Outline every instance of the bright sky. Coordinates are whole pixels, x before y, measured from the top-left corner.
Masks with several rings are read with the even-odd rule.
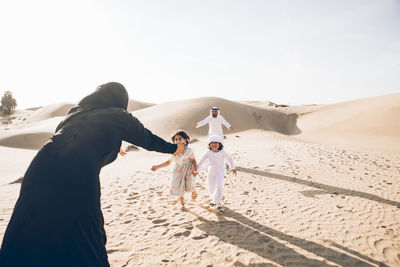
[[[354,99],[400,92],[400,0],[394,0],[210,0],[147,0],[143,1],[123,0],[70,0],[66,1],[44,0],[1,0],[0,8],[0,94],[7,90],[12,91],[18,103],[18,109],[61,102],[76,102],[94,90],[98,85],[110,81],[118,81],[125,85],[131,97],[137,100],[155,103],[206,96],[216,96],[234,100],[268,100],[283,104],[334,103]]]

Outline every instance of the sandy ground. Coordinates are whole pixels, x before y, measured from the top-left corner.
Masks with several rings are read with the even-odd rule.
[[[150,167],[166,160],[169,156],[143,150],[129,151],[125,157],[121,157],[101,171],[102,204],[108,241],[107,246],[111,266],[337,266],[400,266],[400,151],[388,152],[376,138],[374,148],[358,148],[351,144],[352,139],[346,143],[330,144],[320,141],[313,143],[300,137],[262,129],[242,129],[227,135],[225,142],[226,151],[232,155],[238,167],[238,175],[229,174],[225,177],[224,200],[224,211],[221,215],[208,207],[209,200],[205,184],[205,172],[201,173],[197,179],[198,200],[192,201],[187,194],[187,211],[181,211],[176,198],[169,195],[168,190],[170,171],[166,168],[152,173]],[[0,241],[3,235],[19,192],[20,184],[9,184],[22,176],[35,154],[35,150],[0,147]],[[303,116],[318,116],[321,120],[327,110],[317,107],[305,107],[306,113],[297,111],[299,125],[310,123]],[[190,145],[198,159],[206,152],[206,137],[199,132],[198,141]],[[17,124],[3,126],[1,136],[11,136],[8,131],[22,131]],[[152,120],[146,116],[147,109],[161,109],[156,105],[139,111],[143,121]],[[299,127],[304,135],[315,134],[316,128]],[[186,124],[173,126],[186,127],[192,132],[197,133],[190,125],[192,119],[187,119]],[[385,136],[392,138],[397,136],[396,128],[390,132],[386,127]],[[164,125],[153,132],[161,132],[163,137],[170,130]],[[268,119],[261,127],[281,127]],[[237,123],[225,109],[226,118]],[[49,125],[49,119],[58,120],[47,116],[44,121]],[[162,120],[154,113],[152,119]],[[261,114],[258,104],[256,117]],[[370,127],[378,122],[371,122]]]
[[[104,169],[101,174],[102,188],[102,205],[108,237],[107,249],[111,266],[155,266],[159,265],[186,266],[375,266],[383,265],[400,266],[400,186],[398,182],[400,154],[382,153],[324,145],[303,143],[279,134],[256,131],[227,135],[226,147],[238,164],[238,176],[226,175],[224,192],[225,210],[220,216],[206,206],[209,201],[205,185],[205,173],[199,175],[197,188],[200,195],[196,201],[187,200],[187,212],[182,212],[175,198],[168,195],[169,169],[163,169],[155,173],[150,171],[151,165],[165,160],[167,156],[142,150],[129,153]],[[0,240],[3,234],[19,191],[19,184],[6,184],[11,178],[0,186]],[[198,142],[190,145],[198,158],[205,152],[205,137]],[[17,150],[20,154],[20,165],[26,167],[33,155],[30,150]],[[22,173],[16,168],[14,178]],[[1,148],[2,155],[7,148]],[[11,170],[7,175],[14,176]]]

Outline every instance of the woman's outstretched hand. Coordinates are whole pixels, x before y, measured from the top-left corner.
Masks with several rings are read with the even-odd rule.
[[[125,152],[121,149],[120,148],[119,154],[122,156],[124,156],[128,153]]]
[[[177,144],[177,151],[176,149],[175,153],[173,153],[174,156],[182,154],[184,152],[185,146],[184,144]]]

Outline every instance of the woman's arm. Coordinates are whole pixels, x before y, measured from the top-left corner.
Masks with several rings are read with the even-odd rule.
[[[119,154],[122,156],[126,156],[127,153],[125,152],[120,148]]]
[[[119,119],[116,123],[116,126],[121,135],[123,140],[143,148],[150,151],[155,151],[163,153],[168,153],[172,154],[178,151],[178,147],[176,144],[172,144],[159,137],[143,126],[143,125],[138,119],[128,112],[124,111],[120,111],[122,112],[119,117]],[[178,154],[182,153],[184,149],[184,146],[181,147]]]

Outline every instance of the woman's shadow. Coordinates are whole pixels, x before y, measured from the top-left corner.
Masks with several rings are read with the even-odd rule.
[[[323,246],[317,243],[289,235],[260,224],[247,218],[241,214],[224,207],[224,212],[218,215],[218,221],[208,220],[192,211],[188,211],[198,218],[202,223],[196,227],[210,235],[214,235],[224,242],[229,243],[256,254],[265,259],[284,266],[333,266],[326,261],[332,262],[341,266],[388,266],[382,263],[347,248],[343,249],[346,253],[341,252],[332,248]],[[301,254],[285,244],[290,244],[290,246],[294,246],[307,251],[323,259],[313,259]],[[257,264],[253,266],[269,266],[270,264]],[[241,262],[236,262],[235,266],[243,266]]]

